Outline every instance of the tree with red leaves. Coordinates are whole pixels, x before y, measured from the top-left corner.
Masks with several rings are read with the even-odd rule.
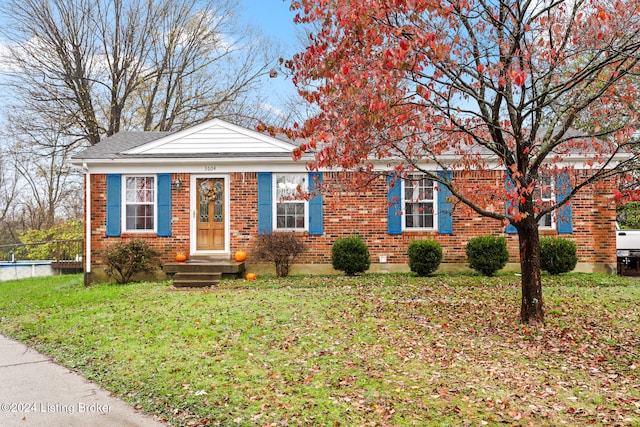
[[[631,164],[633,144],[637,143],[639,90],[635,76],[640,70],[640,0],[542,0],[538,1],[500,0],[488,2],[480,0],[293,0],[292,9],[300,11],[295,20],[315,29],[305,50],[286,63],[300,94],[315,107],[317,113],[303,124],[284,130],[290,138],[304,140],[295,154],[314,152],[315,160],[310,166],[361,172],[362,181],[369,174],[391,174],[400,179],[418,171],[448,188],[453,196],[479,214],[515,227],[519,238],[522,279],[521,322],[544,323],[539,247],[538,220],[564,206],[585,186],[616,174]],[[481,188],[457,185],[456,180],[434,172],[434,162],[439,170],[504,170],[506,181],[504,197],[508,209],[501,211],[486,208],[490,195]],[[565,175],[565,198],[543,202],[538,194],[546,191],[543,177]]]

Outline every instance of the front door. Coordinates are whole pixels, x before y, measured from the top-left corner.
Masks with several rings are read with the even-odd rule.
[[[196,250],[217,251],[225,249],[225,233],[224,178],[197,178],[196,183],[196,199],[197,211],[196,216],[197,220],[196,229]]]

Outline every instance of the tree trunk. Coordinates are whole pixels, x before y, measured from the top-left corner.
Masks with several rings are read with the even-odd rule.
[[[542,293],[540,253],[538,226],[533,216],[534,215],[530,215],[519,223],[517,227],[520,247],[520,257],[522,288],[522,294],[520,320],[523,323],[536,324],[544,324],[544,313]]]

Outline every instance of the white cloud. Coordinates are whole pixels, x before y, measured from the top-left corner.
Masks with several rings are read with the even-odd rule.
[[[288,114],[286,112],[279,108],[271,104],[267,103],[260,103],[260,108],[273,114],[278,117],[285,119],[288,118]]]

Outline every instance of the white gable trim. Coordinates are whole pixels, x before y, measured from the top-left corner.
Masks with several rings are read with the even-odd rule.
[[[214,119],[126,151],[121,154],[151,155],[156,154],[173,154],[177,156],[187,153],[252,153],[291,153],[296,146],[264,134],[229,123],[219,119]]]

